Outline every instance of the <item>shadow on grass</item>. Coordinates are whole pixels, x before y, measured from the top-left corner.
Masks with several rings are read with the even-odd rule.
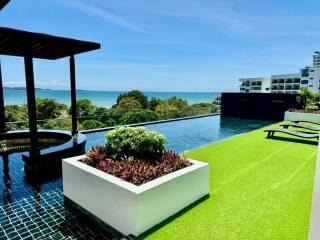
[[[170,217],[166,219],[140,235],[139,236],[134,238],[134,239],[141,240],[145,238],[149,235],[153,233],[159,229],[170,223],[185,213],[198,205],[206,200],[211,196],[209,194],[201,198],[187,207],[178,212]]]
[[[313,145],[318,145],[318,142],[313,140],[300,139],[294,138],[285,137],[277,136],[269,136],[271,137],[267,137],[267,139],[271,139],[284,141],[298,143]]]

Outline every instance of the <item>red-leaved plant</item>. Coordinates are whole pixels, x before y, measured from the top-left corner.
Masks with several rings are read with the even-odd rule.
[[[108,157],[107,148],[104,146],[96,146],[91,148],[84,159],[80,160],[82,162],[121,179],[132,183],[136,185],[140,185],[162,176],[171,173],[175,171],[186,167],[192,165],[187,159],[171,151],[167,151],[163,154],[161,158],[156,161],[147,161],[139,159],[131,158],[126,158],[119,160],[114,160]]]

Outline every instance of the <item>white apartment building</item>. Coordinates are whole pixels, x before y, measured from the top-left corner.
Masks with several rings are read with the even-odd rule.
[[[313,59],[313,67],[320,67],[320,52],[319,51],[315,51],[317,52],[314,52]]]
[[[313,55],[313,63],[312,67],[307,67],[300,69],[300,73],[288,74],[283,74],[271,75],[271,78],[244,78],[238,79],[241,83],[240,88],[240,92],[254,92],[269,93],[267,92],[276,93],[298,93],[299,89],[303,87],[309,88],[312,92],[320,92],[320,52],[316,51]]]
[[[298,91],[300,88],[300,73],[295,73],[297,74],[286,74],[272,75],[271,78],[271,93],[298,93]]]
[[[301,81],[300,87],[306,87],[310,89],[311,91],[316,92],[320,92],[319,84],[320,80],[320,67],[316,67],[315,66],[311,67],[307,67],[300,69]]]
[[[243,78],[238,80],[241,82],[240,89],[241,92],[261,92],[265,93],[270,92],[270,78],[264,78],[261,77],[257,78]]]

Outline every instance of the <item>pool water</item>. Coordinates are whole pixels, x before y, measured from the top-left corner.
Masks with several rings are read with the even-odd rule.
[[[74,223],[67,220],[71,218],[75,221],[75,213],[70,213],[67,218],[62,191],[62,177],[42,184],[26,181],[24,174],[23,164],[21,153],[10,154],[8,157],[0,157],[1,162],[0,167],[0,239],[25,239],[24,236],[33,236],[28,239],[107,239],[111,238],[100,235],[89,228],[75,227]],[[263,127],[273,122],[220,117],[220,115],[151,125],[145,127],[165,135],[167,138],[166,148],[178,152],[182,152],[253,130]],[[87,134],[87,150],[92,146],[104,143],[106,131]]]
[[[203,146],[210,143],[218,141],[262,127],[270,124],[272,122],[220,117],[219,115],[216,116],[199,118],[180,121],[170,122],[144,126],[147,128],[165,135],[167,138],[166,148],[180,153],[185,151]],[[0,203],[12,202],[21,198],[33,195],[36,192],[47,192],[56,189],[62,189],[62,179],[60,178],[50,182],[35,187],[33,183],[30,183],[25,180],[24,176],[23,161],[22,163],[21,153],[16,153],[14,154],[10,154],[7,159],[0,157],[1,164],[0,165],[1,179],[4,181],[0,185],[0,190],[2,193],[0,196]],[[87,141],[86,148],[88,149],[92,146],[102,144],[104,144],[106,131],[87,134]]]
[[[147,128],[162,134],[166,136],[167,140],[166,148],[180,153],[189,150],[196,148],[240,134],[263,127],[273,123],[269,121],[264,121],[254,120],[223,117],[217,115],[215,116],[207,117],[164,123],[144,126]],[[103,144],[105,140],[105,136],[106,132],[99,132],[95,133],[87,134],[87,148],[88,148],[94,145]]]

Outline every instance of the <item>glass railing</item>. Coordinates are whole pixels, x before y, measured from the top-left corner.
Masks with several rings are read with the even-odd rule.
[[[197,103],[199,104],[194,104],[182,106],[176,106],[170,109],[163,108],[154,110],[146,109],[137,109],[125,111],[120,113],[116,112],[111,113],[109,109],[103,114],[91,114],[81,117],[77,117],[78,127],[79,130],[86,130],[100,128],[112,127],[116,126],[147,122],[164,120],[210,114],[218,112],[218,105],[214,103]],[[67,130],[71,130],[72,123],[71,116],[60,115],[62,116],[55,118],[41,120],[37,120],[38,129]],[[6,126],[7,130],[15,131],[16,130],[24,130],[28,129],[28,121],[26,115],[22,121],[7,121]]]

